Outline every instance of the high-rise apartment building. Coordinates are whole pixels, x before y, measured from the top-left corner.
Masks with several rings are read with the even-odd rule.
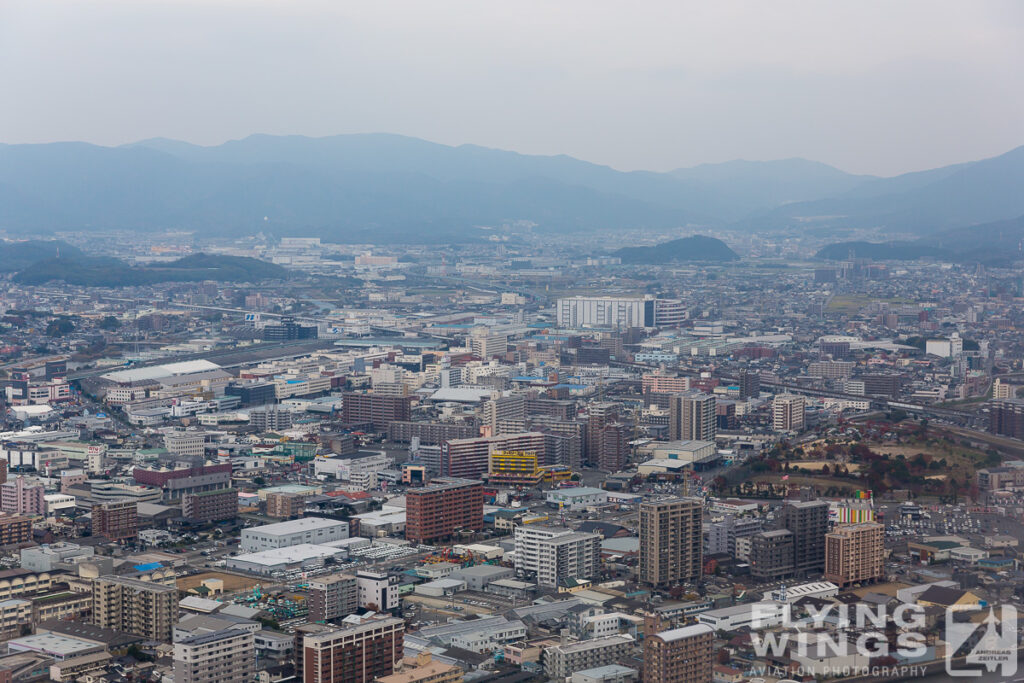
[[[458,530],[479,530],[483,528],[483,485],[481,481],[453,478],[439,478],[432,481],[427,487],[410,489],[406,495],[406,524],[405,535],[407,540],[418,543],[428,544],[451,539]]]
[[[532,524],[516,527],[514,536],[516,553],[515,562],[517,571],[535,573],[539,584],[549,587],[556,587],[563,584],[566,579],[589,579],[596,575],[600,566],[600,537],[596,534],[578,533],[569,528]]]
[[[308,620],[315,622],[319,622],[342,618],[358,611],[358,595],[357,578],[353,575],[339,573],[314,578],[309,581],[309,605]]]
[[[749,560],[751,577],[758,581],[769,582],[791,577],[794,572],[794,534],[786,528],[758,533],[750,537],[751,541]]]
[[[442,443],[439,468],[443,476],[476,479],[482,477],[488,470],[490,452],[496,451],[516,451],[533,452],[544,459],[545,435],[540,432],[520,432],[488,437],[449,440]]]
[[[829,504],[825,501],[799,501],[785,504],[780,513],[780,526],[792,532],[794,553],[793,571],[799,576],[809,573],[823,572],[825,563],[825,539],[829,526]]]
[[[641,379],[641,383],[642,393],[664,393],[673,394],[684,393],[690,390],[690,378],[684,376],[678,377],[656,374],[644,374]]]
[[[189,637],[174,643],[173,657],[174,677],[175,683],[248,683],[256,673],[256,658],[254,635],[251,631],[232,629],[226,629]]]
[[[234,489],[227,488],[225,489],[186,494],[182,496],[182,516],[187,520],[194,523],[213,522],[234,519],[238,513],[238,492]]]
[[[389,396],[385,395],[351,392],[345,392],[342,399],[342,421],[346,424],[370,424],[372,429],[385,432],[392,421],[409,421],[411,413],[411,398],[407,396]]]
[[[990,402],[990,432],[1013,438],[1024,438],[1024,399],[1009,398],[1007,399],[995,400]]]
[[[30,519],[26,517],[6,514],[0,515],[0,546],[16,544],[27,542],[32,540],[32,523]]]
[[[134,539],[138,536],[138,520],[137,503],[133,501],[114,501],[93,505],[92,510],[92,535],[97,536],[103,536],[113,541],[118,541]]]
[[[855,583],[872,582],[884,577],[884,526],[873,521],[849,525],[839,526],[825,536],[825,567],[824,578],[843,588]]]
[[[303,638],[302,651],[303,664],[302,669],[304,683],[370,683],[377,678],[392,674],[403,655],[404,623],[402,619],[388,617],[370,619],[342,628],[307,635]]]
[[[757,398],[760,394],[760,373],[755,371],[747,370],[741,370],[739,377],[740,399]]]
[[[41,484],[32,484],[22,476],[17,477],[0,485],[0,510],[7,513],[31,515],[46,515],[47,509],[45,499],[45,487]]]
[[[494,331],[484,326],[474,328],[471,332],[467,341],[472,353],[480,359],[489,359],[496,355],[504,355],[508,350],[508,335]]]
[[[773,428],[777,431],[798,431],[803,428],[806,402],[803,396],[788,394],[782,394],[774,397],[772,404]]]
[[[714,441],[717,433],[716,401],[715,396],[699,392],[675,395],[670,398],[669,409],[669,439],[674,440],[695,440]]]
[[[131,633],[152,640],[171,642],[173,625],[177,621],[178,595],[176,588],[149,581],[117,576],[104,576],[96,578],[93,583],[92,620],[97,626]]]
[[[639,575],[641,582],[657,585],[700,580],[703,568],[702,539],[702,500],[693,498],[675,498],[661,501],[642,503],[639,510],[640,524],[640,542]]]
[[[644,672],[643,680],[647,683],[711,683],[713,674],[713,649],[714,631],[709,625],[697,624],[653,634],[644,639]]]

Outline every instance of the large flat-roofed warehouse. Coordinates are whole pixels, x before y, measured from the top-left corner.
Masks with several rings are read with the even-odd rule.
[[[294,569],[305,570],[321,567],[326,557],[344,556],[345,551],[342,549],[310,544],[299,544],[294,546],[273,549],[226,558],[226,567],[257,574],[270,574]]]
[[[320,544],[349,538],[349,527],[347,522],[323,518],[308,517],[299,519],[244,529],[241,538],[241,548],[249,553],[294,546],[300,544]]]

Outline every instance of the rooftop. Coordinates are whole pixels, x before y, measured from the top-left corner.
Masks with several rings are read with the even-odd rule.
[[[262,534],[277,535],[284,535],[319,529],[330,528],[342,525],[347,525],[347,522],[324,518],[312,517],[303,518],[253,527],[243,530],[243,533],[248,532],[254,532]]]

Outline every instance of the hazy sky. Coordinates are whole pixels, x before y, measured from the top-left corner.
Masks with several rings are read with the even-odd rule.
[[[563,153],[620,168],[658,170],[737,158],[770,159],[803,155],[855,172],[891,174],[999,154],[1024,142],[1024,2],[946,1],[728,1],[476,0],[194,0],[0,0],[0,142],[77,140],[111,145],[160,135],[210,145],[254,133],[322,135],[359,132],[395,132],[451,144],[471,143],[532,153]]]

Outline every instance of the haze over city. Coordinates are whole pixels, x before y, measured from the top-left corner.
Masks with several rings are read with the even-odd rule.
[[[626,3],[577,1],[496,3],[183,1],[38,2],[6,1],[0,11],[0,87],[11,104],[0,111],[0,142],[14,143],[80,140],[111,146],[161,136],[207,145],[256,133],[320,136],[348,133],[392,132],[455,145],[469,143],[533,154],[564,154],[623,170],[667,170],[709,162],[807,157],[858,174],[890,175],[993,156],[1024,143],[1024,11],[1018,2],[821,3],[817,2]]]

